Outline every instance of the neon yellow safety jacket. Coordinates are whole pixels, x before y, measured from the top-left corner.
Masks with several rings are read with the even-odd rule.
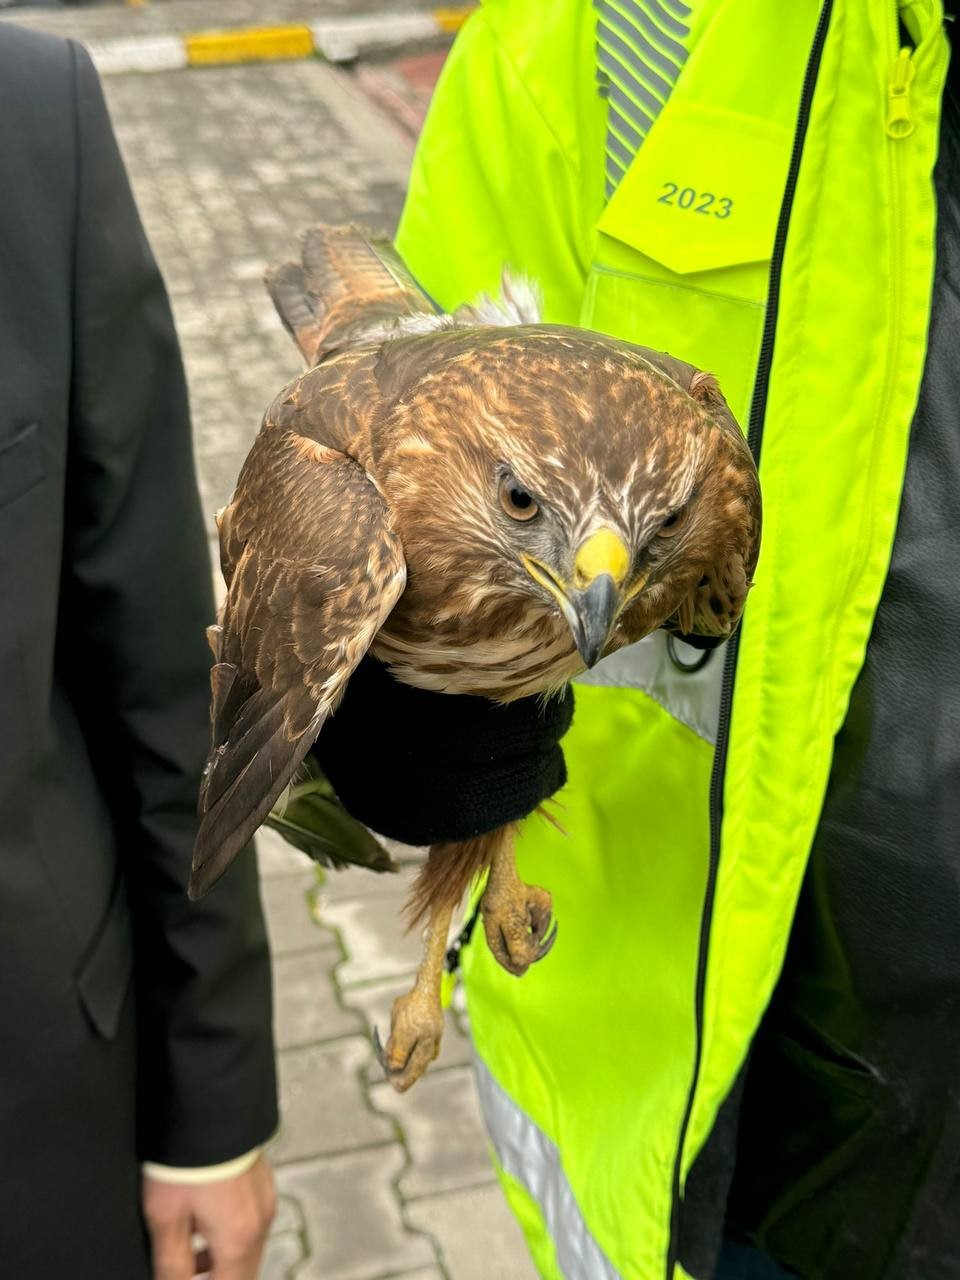
[[[686,1178],[738,1073],[778,974],[830,767],[832,746],[863,658],[891,552],[911,421],[922,372],[934,250],[933,167],[947,52],[938,0],[896,6],[895,0],[596,0],[487,0],[462,31],[444,71],[418,149],[397,245],[423,286],[447,309],[497,287],[505,263],[540,282],[547,320],[596,328],[676,355],[714,372],[759,458],[765,510],[763,550],[741,633],[708,660],[657,635],[603,662],[578,684],[575,725],[564,742],[570,779],[561,796],[567,838],[536,817],[527,821],[517,856],[523,877],[551,888],[561,933],[551,956],[518,982],[498,967],[481,944],[466,947],[463,966],[481,1099],[501,1179],[543,1277],[655,1280],[689,1275],[677,1258]]]

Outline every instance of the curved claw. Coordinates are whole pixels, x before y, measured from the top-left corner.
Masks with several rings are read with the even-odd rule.
[[[557,937],[557,923],[553,916],[551,895],[541,887],[522,883],[514,876],[505,883],[490,883],[481,901],[481,916],[488,944],[495,959],[508,972],[517,977],[522,976],[532,964],[540,960],[550,952]]]
[[[385,1050],[379,1034],[378,1028],[374,1026],[372,1034],[373,1045],[376,1057],[380,1065],[387,1074],[390,1075],[390,1069],[387,1062]]]
[[[499,964],[514,976],[521,977],[531,965],[543,959],[553,947],[558,933],[558,922],[548,914],[534,925],[529,927],[519,937],[516,932],[510,932],[496,917],[483,921],[488,943]]]
[[[391,1034],[385,1047],[381,1041],[378,1030],[374,1027],[372,1035],[373,1044],[377,1059],[387,1080],[397,1092],[405,1092],[420,1078],[429,1065],[438,1055],[442,1030],[442,1014],[438,1019],[438,1025],[418,1022],[412,1027],[398,1024],[398,1016],[395,1010],[392,1020]],[[402,1062],[391,1063],[390,1052],[402,1052],[405,1047],[406,1052]],[[406,1020],[401,1012],[399,1023]],[[398,1003],[410,998],[399,997]]]
[[[391,1066],[388,1059],[386,1050],[380,1038],[378,1029],[374,1027],[372,1036],[375,1053],[378,1061],[388,1078],[392,1078],[403,1075],[406,1071],[417,1045],[416,1040],[412,1045],[403,1063],[398,1066]]]
[[[538,953],[534,961],[536,963],[543,959],[550,951],[555,943],[558,931],[558,923],[555,918],[548,933],[543,939],[540,944]]]

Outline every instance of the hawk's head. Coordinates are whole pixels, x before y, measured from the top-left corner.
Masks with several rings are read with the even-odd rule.
[[[541,615],[562,613],[583,662],[590,667],[602,653],[639,638],[668,620],[680,631],[722,636],[731,632],[741,613],[757,556],[760,525],[759,487],[752,457],[713,378],[676,360],[612,339],[550,325],[465,332],[457,343],[449,334],[432,361],[427,338],[392,343],[399,369],[410,358],[418,373],[392,406],[394,451],[384,458],[383,483],[403,536],[409,581],[400,609],[442,624],[466,618],[500,635],[521,629]]]

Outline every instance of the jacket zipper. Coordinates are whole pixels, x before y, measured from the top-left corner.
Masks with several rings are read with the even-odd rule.
[[[899,4],[893,6],[897,14],[894,19],[891,48],[897,51],[888,76],[886,132],[892,144],[888,146],[890,189],[892,194],[891,215],[891,249],[890,276],[893,293],[891,304],[892,321],[887,354],[887,369],[878,422],[886,425],[890,411],[890,404],[897,378],[897,369],[903,329],[903,260],[905,235],[903,205],[904,165],[902,143],[914,133],[916,126],[913,118],[910,94],[916,71],[912,47],[899,47],[898,15]]]
[[[700,928],[695,996],[695,1025],[696,1037],[693,1071],[679,1135],[673,1173],[670,1237],[665,1280],[673,1280],[678,1258],[682,1160],[702,1063],[706,972],[720,854],[724,779],[729,739],[732,699],[743,622],[728,643],[723,673],[716,743],[709,792],[710,835],[708,870]],[[755,460],[759,464],[777,324],[783,258],[810,112],[833,7],[833,0],[823,1],[803,82],[793,146],[771,259],[767,305],[748,424],[747,441]]]
[[[911,99],[911,91],[916,73],[915,46],[900,46],[899,18],[901,6],[900,0],[891,0],[890,53],[891,60],[887,78],[887,101],[885,131],[890,143],[887,149],[889,188],[891,194],[890,257],[889,266],[891,286],[890,321],[886,357],[886,372],[877,416],[878,432],[884,429],[889,419],[891,400],[896,389],[903,332],[903,294],[905,227],[903,204],[904,180],[904,143],[914,134],[916,126]],[[867,506],[861,522],[861,548],[870,544],[870,530],[874,516],[872,508]],[[848,593],[864,567],[866,552],[862,550],[849,572],[847,588]],[[876,466],[876,449],[871,452],[868,464],[871,489]],[[932,183],[927,199],[933,200]]]
[[[891,141],[887,148],[889,187],[891,201],[889,269],[891,285],[890,320],[886,356],[886,371],[877,417],[878,433],[886,426],[899,372],[898,365],[903,333],[903,295],[905,231],[903,205],[904,172],[903,145],[914,133],[916,126],[911,103],[911,89],[916,73],[915,48],[906,46],[900,47],[898,26],[900,3],[894,0],[891,6],[890,54],[891,58],[887,79],[886,135]],[[863,570],[874,513],[869,505],[864,511],[861,523],[861,552],[849,569],[847,592]],[[871,452],[868,464],[871,486],[876,466],[876,448]]]

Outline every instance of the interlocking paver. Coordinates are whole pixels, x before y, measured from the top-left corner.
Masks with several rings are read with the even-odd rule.
[[[289,844],[274,831],[269,828],[261,828],[256,837],[259,870],[261,878],[270,878],[289,875],[300,875],[308,871],[313,871],[314,865],[308,857]]]
[[[289,1164],[278,1170],[277,1181],[282,1193],[294,1196],[304,1209],[310,1256],[294,1273],[296,1280],[374,1280],[436,1265],[432,1244],[426,1237],[409,1232],[397,1213],[394,1186],[406,1159],[400,1146],[393,1144],[367,1150]]]
[[[536,1272],[526,1252],[519,1226],[512,1217],[497,1185],[486,1186],[422,1199],[411,1203],[408,1211],[411,1222],[429,1233],[438,1241],[446,1269],[457,1280],[536,1280]]]
[[[339,13],[349,14],[375,12],[386,9],[393,12],[433,8],[436,0],[399,0],[391,5],[379,0],[152,0],[148,3],[133,8],[113,3],[81,8],[32,10],[18,8],[13,15],[17,20],[52,33],[81,39],[88,42],[118,37],[130,37],[249,26],[307,23]]]
[[[269,1238],[261,1266],[259,1280],[287,1280],[294,1273],[294,1269],[307,1255],[307,1245],[305,1239],[299,1235],[288,1233],[275,1233]]]
[[[446,1280],[443,1272],[438,1268],[426,1268],[424,1269],[419,1269],[413,1272],[405,1272],[390,1279],[392,1280]]]
[[[348,988],[357,983],[412,974],[416,969],[421,955],[421,938],[419,929],[407,932],[401,914],[406,895],[401,882],[394,892],[370,895],[361,899],[326,902],[316,915],[324,924],[337,930],[342,938],[347,957],[337,971],[337,979],[342,987]],[[402,880],[398,876],[390,879],[395,882]]]
[[[440,1071],[433,1069],[408,1093],[399,1096],[386,1081],[370,1089],[373,1105],[394,1117],[405,1135],[412,1162],[399,1181],[399,1190],[406,1200],[494,1181],[495,1177],[487,1153],[487,1144],[469,1066]]]
[[[306,950],[335,941],[332,934],[321,926],[311,915],[309,901],[316,884],[314,872],[309,871],[295,875],[271,878],[262,882],[261,889],[272,953],[278,957],[291,952]]]
[[[370,104],[347,75],[313,61],[300,63],[110,77],[104,82],[120,142],[134,179],[141,210],[168,284],[184,351],[193,406],[202,499],[211,531],[214,513],[230,498],[241,464],[268,404],[301,367],[298,353],[277,319],[261,282],[265,266],[296,254],[302,229],[318,221],[358,221],[391,231],[400,212],[411,142]]]
[[[343,1006],[333,979],[333,971],[340,958],[340,948],[332,938],[329,943],[306,952],[275,956],[274,963],[275,1017],[277,1048],[284,1049],[307,1045],[365,1031],[365,1025],[359,1013]]]
[[[262,1262],[259,1280],[287,1280],[294,1266],[307,1256],[306,1228],[300,1203],[293,1196],[280,1194],[277,1200],[277,1211]]]
[[[398,872],[369,873],[365,868],[352,866],[326,872],[319,896],[325,903],[395,892],[405,895],[409,890],[411,880],[423,856],[422,851],[378,837],[398,867]],[[399,874],[399,881],[395,878]]]
[[[297,1201],[288,1196],[278,1195],[277,1202],[277,1209],[273,1225],[273,1233],[278,1234],[299,1233],[305,1229],[301,1210]]]
[[[271,1158],[278,1163],[354,1149],[393,1140],[397,1130],[387,1116],[374,1113],[368,1106],[359,1074],[360,1069],[372,1053],[370,1042],[364,1037],[352,1037],[305,1048],[282,1051],[278,1056],[281,1092],[284,1104],[280,1133],[270,1148]]]

